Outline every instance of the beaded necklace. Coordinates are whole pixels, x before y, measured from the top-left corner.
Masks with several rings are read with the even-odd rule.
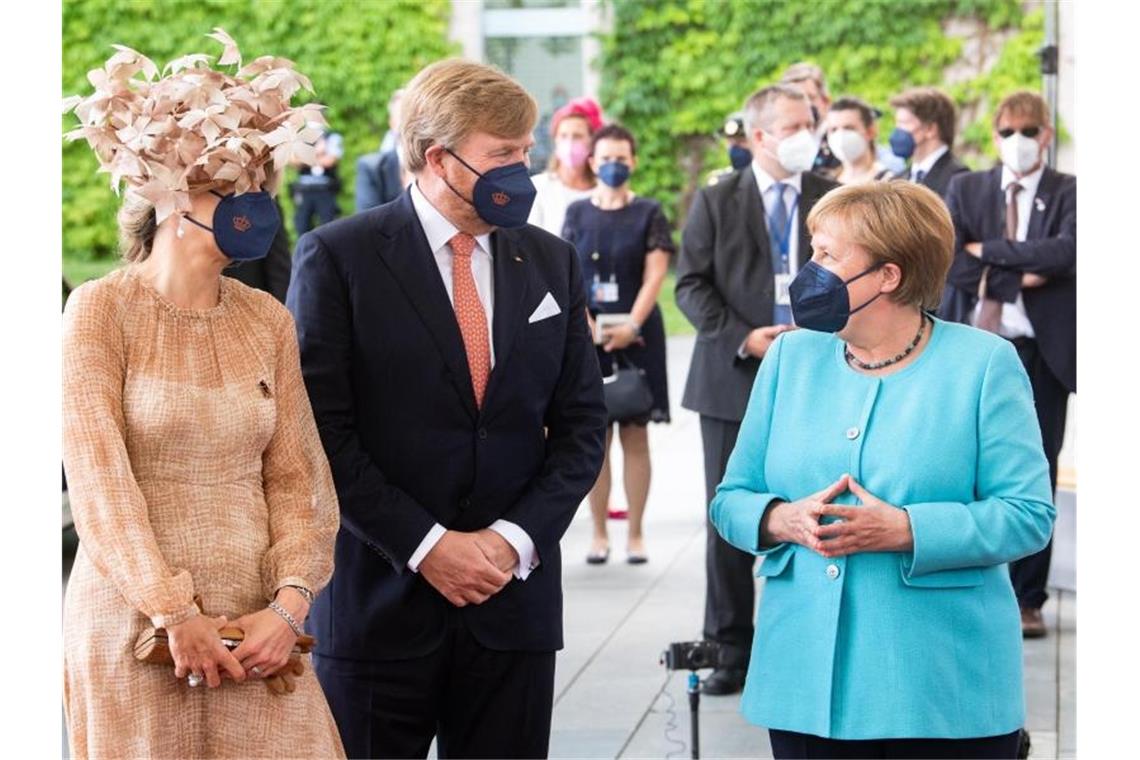
[[[923,314],[917,334],[903,352],[892,358],[873,363],[864,363],[854,356],[847,345],[843,348],[846,361],[863,370],[877,370],[898,363],[911,354],[920,342],[925,331],[926,323],[929,318],[926,314]]]

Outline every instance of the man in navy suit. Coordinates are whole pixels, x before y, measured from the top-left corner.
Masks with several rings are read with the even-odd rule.
[[[556,649],[563,647],[560,539],[601,468],[606,417],[600,374],[586,319],[584,284],[572,245],[525,222],[534,194],[525,163],[537,114],[537,104],[516,82],[490,66],[454,59],[427,66],[411,83],[401,104],[404,154],[416,182],[394,202],[321,227],[300,239],[287,303],[297,322],[304,378],[339,495],[342,525],[337,539],[334,577],[311,609],[308,627],[318,640],[314,664],[350,757],[425,757],[434,736],[440,757],[545,757],[548,749]]]
[[[1025,91],[1012,94],[1000,103],[995,116],[993,138],[1000,151],[1002,164],[988,171],[958,174],[951,180],[946,200],[955,224],[957,249],[947,282],[958,293],[944,300],[939,315],[998,333],[1015,344],[1030,379],[1054,489],[1057,481],[1057,461],[1064,437],[1068,396],[1076,391],[1076,178],[1044,166],[1043,155],[1052,138],[1047,107],[1040,95]],[[1046,587],[1051,555],[1051,542],[1043,551],[1011,564],[1011,576],[1021,609],[1023,634],[1028,638],[1047,635],[1040,610],[1047,598]]]

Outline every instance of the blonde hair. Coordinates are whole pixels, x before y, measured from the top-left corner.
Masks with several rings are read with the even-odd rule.
[[[1038,94],[1031,91],[1024,90],[1015,92],[1007,96],[999,103],[993,118],[993,128],[996,130],[1002,117],[1007,114],[1024,116],[1030,118],[1038,127],[1051,127],[1048,107],[1044,99]]]
[[[843,186],[831,191],[815,204],[805,221],[810,232],[826,227],[835,234],[865,249],[875,263],[895,263],[902,272],[900,285],[888,297],[896,303],[917,305],[922,308],[933,309],[939,305],[953,256],[955,233],[949,210],[939,196],[925,186],[905,181],[889,181]]]
[[[531,133],[537,121],[538,107],[533,97],[516,81],[492,66],[456,58],[437,62],[422,69],[408,85],[401,101],[401,138],[406,169],[415,174],[426,166],[425,154],[428,148],[437,144],[453,149],[474,132],[483,132],[502,138],[515,138]]]
[[[781,78],[781,83],[788,84],[793,84],[804,81],[812,81],[816,86],[821,96],[829,99],[829,95],[822,68],[809,62],[797,62],[787,68]]]
[[[125,262],[138,263],[147,259],[150,255],[157,230],[155,207],[151,202],[132,192],[127,192],[117,216],[121,257]]]

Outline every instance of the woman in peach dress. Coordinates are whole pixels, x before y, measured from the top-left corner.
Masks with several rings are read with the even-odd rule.
[[[281,222],[269,192],[291,150],[304,151],[303,125],[320,111],[287,108],[291,81],[307,84],[283,59],[259,59],[232,77],[195,63],[156,82],[153,63],[125,47],[94,77],[96,93],[74,106],[84,125],[76,132],[90,141],[104,166],[125,177],[129,191],[119,218],[127,266],[72,292],[64,317],[64,457],[80,546],[64,600],[65,708],[73,757],[344,757],[343,748],[327,703],[310,667],[293,680],[283,670],[313,598],[331,577],[338,512],[335,491],[304,387],[292,317],[274,298],[221,275],[227,264],[262,256]],[[140,633],[150,625],[167,628],[176,668],[138,662],[131,651]],[[271,153],[265,137],[284,122],[300,125],[280,153]],[[244,642],[231,654],[217,633],[224,624],[244,630]],[[206,102],[228,104],[205,119],[188,118],[203,90]],[[276,121],[241,99],[252,95],[279,106]],[[221,63],[233,62],[237,49],[220,29],[214,36],[227,45]],[[266,687],[287,676],[295,689],[288,694]],[[219,113],[213,129],[202,126]]]

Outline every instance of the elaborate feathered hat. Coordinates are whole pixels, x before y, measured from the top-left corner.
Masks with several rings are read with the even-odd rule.
[[[87,96],[72,96],[64,101],[64,112],[73,111],[82,125],[64,135],[69,140],[85,138],[100,160],[100,171],[111,174],[111,187],[119,194],[122,183],[155,206],[157,224],[177,211],[190,211],[190,193],[232,185],[236,193],[272,188],[291,159],[316,164],[315,145],[321,134],[319,126],[326,123],[318,103],[289,108],[289,100],[301,88],[313,93],[311,82],[287,59],[264,55],[243,66],[238,46],[224,30],[217,28],[208,36],[225,46],[217,65],[237,68],[233,75],[209,67],[210,56],[194,53],[169,62],[160,73],[154,62],[131,48],[115,44],[116,53],[101,67],[87,73],[95,92]]]

